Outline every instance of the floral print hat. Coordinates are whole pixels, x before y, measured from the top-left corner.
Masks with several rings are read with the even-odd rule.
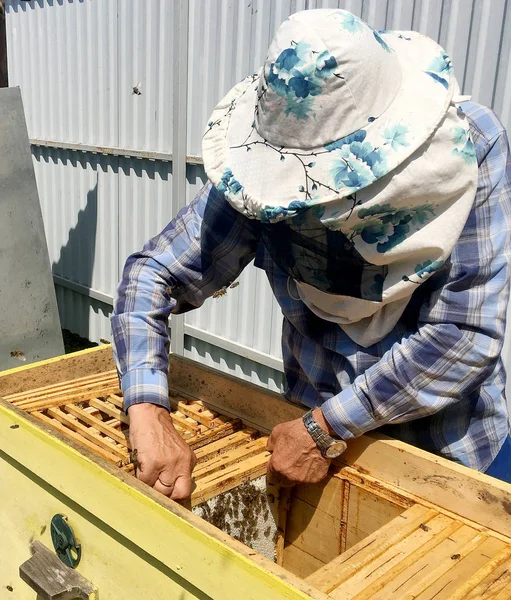
[[[432,40],[416,32],[376,31],[346,10],[319,9],[292,14],[278,29],[261,70],[235,86],[214,110],[203,137],[204,166],[209,179],[238,211],[267,225],[283,222],[302,234],[314,220],[328,230],[340,233],[337,242],[328,241],[346,249],[333,270],[323,259],[309,255],[304,262],[304,244],[274,251],[274,258],[291,277],[300,298],[320,317],[337,322],[356,341],[367,346],[381,338],[393,328],[415,289],[445,263],[463,227],[476,193],[477,165],[466,118],[457,104],[462,101],[447,53]],[[346,257],[357,266],[356,289],[346,283]]]

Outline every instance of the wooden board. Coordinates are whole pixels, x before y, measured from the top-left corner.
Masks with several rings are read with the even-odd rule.
[[[332,469],[332,477],[319,486],[298,486],[280,512],[285,514],[280,529],[278,560],[288,570],[306,579],[310,596],[337,598],[420,598],[424,600],[442,600],[470,597],[509,598],[508,573],[511,566],[511,486],[383,436],[364,436],[350,443],[347,451]],[[173,368],[169,379],[175,427],[199,455],[196,473],[198,499],[202,500],[265,472],[267,460],[263,436],[276,422],[298,417],[303,411],[268,393],[173,357]],[[70,446],[78,443],[85,453],[92,451],[100,463],[105,457],[121,481],[134,466],[126,463],[130,450],[127,435],[129,421],[122,409],[122,399],[116,381],[105,349],[95,351],[102,368],[96,374],[88,362],[82,373],[75,361],[74,382],[51,374],[50,364],[36,366],[31,370],[17,370],[38,392],[17,386],[15,372],[0,376],[0,391],[6,381],[12,405],[19,404],[56,433],[65,434]],[[37,457],[27,454],[27,463],[41,465]],[[57,362],[62,373],[68,373],[64,358]],[[206,524],[196,519],[192,527],[202,530]],[[250,552],[248,558],[258,564],[260,557]],[[130,476],[131,485],[140,490],[139,482]],[[253,590],[244,589],[243,597],[251,597]],[[274,597],[267,587],[267,595],[253,597]],[[186,579],[196,577],[187,570]]]
[[[60,433],[129,473],[135,474],[135,466],[131,459],[129,437],[129,419],[124,412],[122,396],[115,369],[62,382],[58,382],[6,395],[4,399],[44,423],[55,428]],[[270,456],[266,449],[266,437],[253,428],[245,427],[240,419],[226,416],[212,410],[202,402],[171,396],[170,400],[173,407],[171,414],[174,426],[183,438],[198,454],[198,463],[193,475],[196,484],[191,504],[195,506],[264,474]]]
[[[289,504],[290,508],[286,519],[282,565],[294,573],[301,576],[305,573],[310,574],[340,554],[344,545],[346,523],[343,519],[343,507],[345,487],[344,482],[334,477],[330,477],[318,485],[300,485],[293,489]]]
[[[380,529],[404,511],[402,507],[379,497],[361,487],[351,485],[350,488],[347,519],[346,543],[345,548],[350,548],[371,534]]]
[[[0,400],[0,429],[2,440],[0,455],[0,481],[9,489],[18,489],[18,494],[8,494],[0,518],[3,534],[0,574],[2,582],[14,588],[15,594],[2,587],[6,596],[29,600],[35,595],[18,580],[19,565],[30,557],[29,542],[42,537],[45,544],[51,548],[49,520],[56,513],[66,514],[84,550],[79,571],[98,587],[100,598],[180,598],[187,600],[220,597],[226,600],[261,600],[267,598],[287,600],[326,599],[324,595],[280,567],[260,556],[177,504],[57,432],[53,427],[38,424],[31,415],[17,410],[13,405]]]

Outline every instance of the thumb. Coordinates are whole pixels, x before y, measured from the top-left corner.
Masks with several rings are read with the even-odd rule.
[[[275,436],[273,432],[272,430],[272,432],[268,438],[267,441],[266,446],[266,450],[270,452],[272,452],[274,451],[275,443]]]

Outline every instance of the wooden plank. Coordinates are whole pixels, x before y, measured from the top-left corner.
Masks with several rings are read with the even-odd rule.
[[[473,592],[478,589],[483,581],[487,580],[491,580],[495,573],[498,573],[502,565],[507,565],[507,561],[511,559],[511,546],[506,546],[505,548],[485,564],[468,579],[463,582],[449,597],[449,600],[465,600],[472,594],[471,598],[478,598],[478,596],[473,595]],[[486,589],[487,586],[483,586],[483,590]]]
[[[379,530],[348,550],[340,556],[328,563],[321,569],[307,578],[308,582],[318,589],[327,593],[348,579],[355,573],[405,538],[426,524],[433,518],[438,515],[437,511],[416,504],[401,514]]]
[[[496,569],[469,593],[465,596],[466,600],[487,600],[492,599],[494,600],[497,595],[509,594],[511,586],[511,560],[508,559]]]
[[[171,391],[175,389],[176,394],[187,399],[200,400],[211,410],[228,416],[241,418],[246,425],[257,428],[264,433],[269,433],[274,426],[282,422],[289,421],[304,415],[305,409],[286,401],[282,395],[271,392],[264,391],[259,387],[231,376],[219,373],[192,361],[171,355],[171,367],[169,373],[169,387]]]
[[[493,537],[489,537],[480,545],[465,556],[455,561],[455,564],[449,570],[416,596],[416,600],[449,600],[456,589],[471,577],[477,571],[500,552],[506,548],[506,543]]]
[[[226,491],[228,491],[240,485],[244,482],[257,478],[265,474],[270,455],[270,453],[265,451],[245,461],[242,466],[236,465],[229,467],[222,471],[204,477],[197,482],[197,486],[192,495],[192,507],[200,504]]]
[[[189,431],[195,435],[201,432],[197,423],[188,417],[187,417],[181,413],[177,412],[171,412],[170,416],[174,424],[180,425],[182,429]]]
[[[34,541],[30,546],[33,556],[22,564],[19,569],[20,578],[32,588],[40,598],[47,600],[72,600],[78,598],[85,600],[95,600],[97,596],[97,590],[93,584],[76,571],[63,563],[56,554],[39,541]]]
[[[116,428],[101,420],[73,404],[62,406],[62,409],[75,417],[81,421],[91,426],[128,448],[130,448],[128,436],[123,434]]]
[[[192,401],[177,397],[178,398],[170,396],[169,399],[172,407],[176,409],[200,423],[210,428],[214,428],[217,424],[215,420],[219,414],[209,410],[201,401]]]
[[[477,533],[474,529],[464,526],[438,545],[431,551],[426,552],[422,558],[412,555],[387,572],[364,593],[357,595],[357,600],[366,600],[378,592],[378,599],[392,600],[398,597],[402,600],[413,600],[425,589],[429,587],[456,565],[460,561],[483,544],[488,538],[485,534]],[[463,528],[467,528],[467,538],[460,540],[455,539],[463,533]]]
[[[110,416],[124,423],[129,424],[129,418],[125,415],[124,411],[120,410],[116,407],[111,404],[97,398],[89,399],[89,405]]]
[[[343,490],[343,482],[337,478],[330,475],[318,484],[301,484],[294,487],[293,497],[321,510],[339,520],[341,516],[341,510]]]
[[[0,372],[0,396],[5,396],[26,391],[31,389],[68,381],[80,377],[98,374],[109,371],[115,368],[111,346],[101,346],[53,358],[33,364],[25,365]]]
[[[66,404],[87,401],[94,399],[99,396],[108,395],[109,393],[118,391],[118,384],[114,383],[110,387],[100,386],[96,388],[93,386],[83,390],[78,390],[73,393],[65,393],[61,395],[52,396],[42,400],[33,400],[24,402],[17,405],[16,406],[24,411],[31,412],[35,410],[43,410],[47,408],[60,406]]]
[[[349,600],[355,597],[359,600],[373,597],[379,590],[382,583],[387,581],[387,577],[395,576],[436,547],[443,543],[448,537],[455,541],[451,543],[453,551],[477,534],[474,530],[440,514],[429,521],[426,528],[418,528],[408,536],[366,565],[330,592],[331,598],[337,600]]]
[[[88,386],[86,385],[108,382],[117,378],[117,374],[115,370],[106,372],[94,374],[79,378],[73,379],[56,384],[54,384],[21,392],[4,396],[4,400],[18,404],[18,401],[27,398],[32,398],[36,396],[40,398],[44,397],[49,394],[53,394],[75,389],[73,388]]]
[[[117,465],[122,462],[119,457],[101,447],[96,443],[86,439],[64,426],[60,422],[50,418],[43,414],[38,412],[35,412],[31,414],[38,420],[55,429],[69,439],[71,439],[80,445],[85,447],[95,454]]]
[[[222,454],[216,457],[212,457],[209,461],[197,465],[193,472],[193,476],[197,483],[203,478],[211,475],[219,471],[223,471],[228,467],[246,460],[250,457],[265,452],[267,437],[262,437],[237,447]]]
[[[94,381],[81,385],[75,385],[72,383],[69,385],[63,385],[58,388],[43,394],[35,394],[30,391],[26,394],[14,397],[9,395],[6,399],[14,404],[18,407],[24,409],[32,403],[36,401],[42,401],[68,395],[73,396],[81,392],[98,391],[98,397],[102,389],[118,388],[118,381],[116,377],[111,376],[106,379],[102,379],[98,381]]]
[[[227,422],[212,430],[207,430],[203,433],[200,433],[187,439],[187,442],[193,450],[200,448],[212,442],[223,438],[239,430],[242,426],[242,421],[238,419],[234,419]]]
[[[346,467],[339,469],[334,466],[331,470],[333,476],[347,481],[364,489],[373,495],[381,498],[394,505],[404,508],[409,508],[419,500],[418,498],[413,498],[395,487],[388,485],[386,482],[366,474],[362,474],[356,470],[350,467]]]
[[[220,455],[227,451],[235,448],[256,438],[260,435],[256,430],[247,428],[229,435],[207,445],[197,449],[195,453],[198,465],[206,461],[211,459],[211,457]]]
[[[115,406],[116,406],[120,409],[124,410],[124,402],[123,397],[117,394],[110,394],[107,399],[110,402]]]
[[[394,519],[404,511],[404,508],[359,487],[351,484],[347,518],[346,539],[346,548],[350,548]]]
[[[314,557],[325,563],[329,562],[340,554],[340,532],[341,528],[340,515],[340,504],[337,518],[316,508],[297,498],[293,498],[290,511],[287,518],[286,537],[286,543],[291,544]],[[285,560],[282,565],[286,566]]]
[[[341,468],[337,465],[333,465],[330,470],[333,476],[341,478],[367,490],[378,496],[389,500],[405,507],[418,503],[426,507],[431,508],[462,522],[481,531],[487,531],[488,528],[444,508],[430,501],[395,486],[385,481],[362,472],[352,467],[343,467]],[[492,535],[507,543],[511,543],[511,538],[502,534],[501,532],[492,530]]]
[[[128,453],[126,449],[115,444],[102,437],[98,431],[82,424],[74,417],[64,412],[60,408],[47,409],[47,415],[58,421],[84,438],[92,442],[117,456],[117,461],[121,460],[125,462],[128,458]]]
[[[292,544],[284,547],[284,554],[283,554],[286,570],[299,577],[304,579],[322,567],[324,563],[318,559],[304,552]]]
[[[340,546],[341,550],[341,554],[346,552],[347,548],[347,534],[349,514],[349,508],[351,489],[351,485],[348,481],[344,480],[343,483],[342,499],[341,510],[341,541]]]
[[[511,485],[471,469],[420,450],[402,442],[377,434],[372,434],[350,441],[341,461],[336,462],[341,466],[351,466],[364,475],[369,475],[428,501],[448,511],[507,536],[511,536]]]

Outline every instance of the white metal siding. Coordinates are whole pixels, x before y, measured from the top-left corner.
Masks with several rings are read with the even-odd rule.
[[[33,154],[51,258],[54,266],[60,310],[64,326],[96,340],[109,336],[109,306],[126,257],[162,229],[182,205],[190,201],[206,180],[201,165],[183,163],[200,154],[202,130],[215,104],[235,83],[261,66],[268,46],[278,25],[290,14],[298,10],[326,7],[347,8],[379,29],[416,29],[438,40],[450,54],[463,92],[473,94],[474,99],[493,107],[508,127],[511,123],[511,3],[507,0],[178,0],[30,0],[8,0],[7,11],[9,76],[11,85],[21,86],[30,136],[41,144],[88,146],[82,151],[34,146]],[[263,274],[251,266],[241,276],[240,285],[221,298],[208,300],[203,308],[174,321],[174,346],[186,355],[276,390],[281,385],[280,346],[281,314]],[[90,152],[95,147],[118,155],[108,156]],[[132,151],[145,158],[125,157]]]

